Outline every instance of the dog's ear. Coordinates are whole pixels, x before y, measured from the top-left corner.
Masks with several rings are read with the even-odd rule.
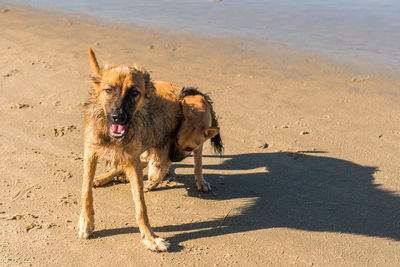
[[[149,83],[146,87],[146,89],[145,98],[149,99],[150,98],[154,95],[156,90],[153,84],[154,83]]]
[[[211,138],[215,136],[219,133],[219,128],[217,127],[212,127],[208,128],[204,130],[204,134],[207,139]]]
[[[91,67],[92,71],[95,76],[99,76],[100,72],[100,69],[95,55],[93,50],[89,47],[89,50],[88,50],[90,62]]]
[[[152,81],[149,73],[145,71],[143,71],[143,75],[144,75],[146,91],[145,96],[148,99],[154,95],[156,90]]]
[[[180,103],[182,110],[184,118],[188,120],[192,120],[195,119],[196,115],[194,110],[193,107],[184,100],[183,99]]]

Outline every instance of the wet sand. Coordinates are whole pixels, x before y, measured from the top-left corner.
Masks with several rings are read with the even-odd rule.
[[[319,0],[297,1],[293,0],[279,1],[254,0],[250,1],[231,0],[227,1],[197,0],[186,1],[176,0],[163,1],[159,0],[144,1],[138,0],[98,0],[94,3],[90,0],[73,1],[67,0],[2,0],[2,2],[19,3],[42,9],[50,9],[67,14],[85,14],[99,18],[104,22],[126,25],[130,24],[163,29],[179,33],[195,31],[205,36],[237,35],[277,44],[289,46],[293,49],[317,52],[327,57],[347,64],[356,62],[359,66],[361,61],[375,62],[372,71],[385,72],[391,71],[398,75],[400,62],[400,50],[398,46],[400,39],[400,2],[393,0],[383,2],[371,0],[339,0],[334,2]]]
[[[7,266],[25,265],[42,266],[50,265],[153,266],[368,266],[375,265],[398,266],[400,251],[399,197],[400,185],[398,177],[400,133],[399,81],[385,74],[374,74],[335,63],[317,56],[280,47],[259,48],[240,39],[221,40],[188,35],[169,35],[143,28],[127,28],[92,24],[87,20],[13,7],[8,11],[0,13],[2,32],[0,36],[0,123],[0,261]],[[88,46],[93,47],[101,63],[136,63],[150,70],[154,80],[164,80],[210,92],[215,104],[226,149],[223,158],[216,157],[206,143],[204,163],[205,178],[215,187],[212,194],[197,193],[194,183],[192,157],[174,166],[177,176],[163,182],[158,190],[145,194],[151,223],[157,234],[168,239],[172,245],[169,253],[154,253],[145,249],[140,242],[129,185],[118,184],[94,190],[96,228],[93,239],[78,240],[76,226],[80,210],[83,137],[83,105],[88,93],[90,70],[87,54]],[[101,164],[99,172],[107,168]]]

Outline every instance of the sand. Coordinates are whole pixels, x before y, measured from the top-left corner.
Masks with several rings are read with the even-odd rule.
[[[227,39],[165,33],[151,29],[95,24],[93,20],[30,10],[8,5],[9,11],[0,13],[0,94],[0,263],[6,266],[28,265],[39,266],[332,266],[400,266],[400,191],[399,172],[400,128],[399,81],[385,73],[374,73],[330,61],[319,56],[282,47],[267,47],[236,38]],[[171,244],[170,253],[156,253],[149,251],[141,244],[134,214],[134,206],[128,184],[121,183],[94,189],[96,229],[92,239],[78,240],[76,227],[80,210],[83,138],[83,104],[87,97],[91,72],[87,55],[88,46],[93,47],[101,63],[137,63],[150,71],[154,80],[164,80],[187,86],[196,86],[212,95],[220,122],[226,152],[221,159],[213,154],[209,145],[205,146],[204,168],[205,178],[215,187],[212,194],[198,193],[195,189],[192,157],[174,166],[176,176],[164,181],[159,189],[145,194],[151,223],[157,234],[168,239]],[[98,174],[107,169],[102,162]]]

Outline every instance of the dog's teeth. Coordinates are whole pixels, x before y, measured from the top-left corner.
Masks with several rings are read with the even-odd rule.
[[[118,128],[118,126],[114,124],[113,123],[110,127],[110,129],[114,132],[116,132]]]

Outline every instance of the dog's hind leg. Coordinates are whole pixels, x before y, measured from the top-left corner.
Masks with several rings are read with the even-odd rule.
[[[80,217],[78,225],[78,237],[87,239],[93,232],[94,230],[94,220],[93,197],[93,181],[97,164],[98,156],[85,144],[84,159],[84,172],[83,176],[81,204],[82,205]]]
[[[116,167],[110,171],[102,175],[95,177],[94,182],[94,186],[102,186],[107,184],[111,182],[115,179],[116,176],[121,176],[118,180],[121,182],[129,182],[129,180],[126,176],[124,170],[118,165],[116,165]],[[150,153],[146,151],[142,154],[140,158],[141,160],[141,164],[142,168],[146,168],[148,165],[149,159],[147,158],[151,157],[147,155]]]
[[[200,146],[198,149],[194,150],[193,155],[194,153],[194,171],[196,186],[198,191],[206,192],[210,192],[211,191],[211,187],[209,183],[204,179],[202,172],[202,152],[203,146]]]
[[[151,228],[147,214],[147,211],[144,197],[143,186],[143,172],[141,166],[140,160],[136,159],[131,164],[127,164],[124,166],[125,172],[130,181],[133,198],[135,204],[136,216],[137,222],[140,230],[142,241],[148,249],[155,251],[165,251],[168,249],[169,243],[163,239],[155,235]]]
[[[169,145],[165,145],[164,147],[156,149],[151,149],[150,153],[150,158],[148,168],[148,180],[144,184],[145,190],[149,191],[155,188],[162,180],[165,176],[168,171],[171,164],[168,154],[169,150]]]
[[[94,179],[94,186],[102,186],[107,184],[113,181],[116,176],[120,175],[124,175],[124,173],[122,169],[118,167],[116,167],[116,168],[102,175],[98,176]]]

